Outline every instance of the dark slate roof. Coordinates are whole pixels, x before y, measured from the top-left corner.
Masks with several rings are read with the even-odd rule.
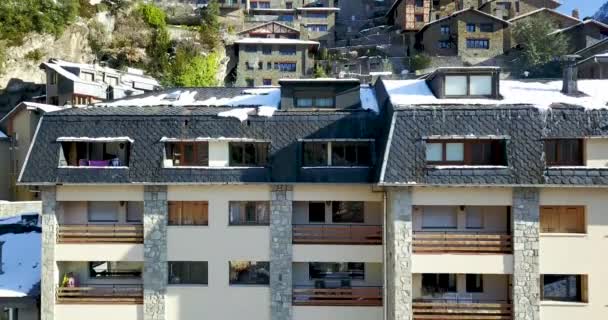
[[[382,184],[410,184],[455,185],[467,184],[482,185],[526,185],[547,184],[604,185],[608,182],[608,169],[545,169],[543,140],[549,138],[577,138],[608,135],[608,112],[604,110],[586,110],[580,107],[558,106],[545,113],[532,106],[470,107],[446,106],[435,106],[431,108],[413,107],[396,109],[394,115],[394,129],[391,137],[384,169],[384,176],[380,177]],[[493,135],[510,137],[506,143],[508,168],[483,168],[479,167],[441,168],[426,165],[424,138],[430,136],[455,136],[475,135],[480,137]]]
[[[287,182],[370,183],[376,181],[375,169],[341,169],[337,168],[311,169],[302,169],[300,164],[301,146],[297,139],[317,139],[354,138],[377,139],[379,135],[380,116],[372,112],[363,111],[299,112],[278,111],[271,118],[252,116],[244,123],[234,118],[217,117],[217,113],[227,108],[191,107],[99,107],[95,108],[72,109],[44,115],[20,182],[33,184],[62,183],[158,183],[162,184],[181,183],[254,183]],[[181,138],[211,137],[248,138],[271,140],[270,168],[234,169],[190,169],[162,168],[164,144],[159,141],[162,137]],[[79,137],[89,136],[104,137],[128,136],[134,140],[130,156],[130,165],[128,169],[78,168],[58,168],[59,144],[56,139],[62,137]]]

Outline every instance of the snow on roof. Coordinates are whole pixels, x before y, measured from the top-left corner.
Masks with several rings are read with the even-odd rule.
[[[7,138],[7,135],[3,132],[0,130],[0,139],[4,139]]]
[[[366,110],[370,110],[376,112],[374,113],[379,113],[379,108],[375,94],[374,88],[370,87],[361,87],[360,90],[360,96],[362,108]]]
[[[64,77],[72,81],[102,86],[100,83],[90,82],[92,81],[86,81],[80,78],[76,75],[66,70],[60,65],[53,63],[43,63],[43,65],[51,69],[59,74]]]
[[[161,142],[193,142],[202,141],[200,142],[207,141],[220,141],[241,142],[269,142],[269,140],[257,139],[252,138],[232,137],[207,137],[185,138],[172,138],[164,136],[158,141]]]
[[[21,223],[22,219],[21,215],[16,216],[8,217],[7,217],[0,219],[0,225],[15,224]]]
[[[240,44],[278,44],[295,45],[299,44],[312,45],[320,45],[320,43],[316,41],[303,40],[295,39],[273,38],[245,38],[235,41],[235,43]]]
[[[552,35],[560,33],[582,26],[592,23],[597,25],[603,28],[608,29],[608,25],[605,24],[593,19],[589,19],[581,22],[577,24],[561,29],[556,30],[548,34]]]
[[[237,107],[241,106],[245,107],[258,106],[271,106],[278,109],[280,98],[280,88],[276,87],[270,87],[266,88],[258,88],[244,89],[241,94],[233,97],[213,97],[202,100],[196,100],[197,90],[179,90],[172,92],[166,92],[155,95],[149,95],[144,97],[138,98],[119,100],[107,103],[103,102],[98,103],[97,106],[105,106],[109,107],[122,106],[221,106]]]
[[[3,272],[0,276],[0,297],[26,297],[31,291],[40,281],[41,277],[40,273],[41,249],[41,233],[35,232],[18,234],[8,233],[0,236],[0,242],[4,242],[2,249],[2,268]]]
[[[134,141],[132,138],[128,137],[58,137],[56,141],[59,142],[128,142],[133,143]]]
[[[412,105],[505,105],[511,104],[532,105],[545,110],[555,103],[561,103],[581,106],[590,109],[607,109],[608,95],[607,85],[608,81],[604,80],[578,80],[578,89],[587,95],[580,97],[567,96],[561,93],[563,82],[559,81],[540,82],[505,80],[500,81],[500,92],[503,98],[499,100],[489,99],[437,99],[424,80],[384,80],[383,82],[393,105],[405,106]]]
[[[242,122],[248,119],[249,115],[256,115],[266,117],[272,117],[277,109],[277,107],[269,106],[262,106],[258,108],[237,108],[222,112],[218,113],[218,117],[233,117],[238,119]]]
[[[372,76],[378,76],[387,75],[391,75],[394,73],[391,71],[381,71],[379,72],[369,72],[369,75]]]
[[[54,105],[45,104],[32,102],[24,102],[22,103],[26,106],[27,110],[40,110],[46,112],[52,112],[64,109],[64,107],[62,107]]]

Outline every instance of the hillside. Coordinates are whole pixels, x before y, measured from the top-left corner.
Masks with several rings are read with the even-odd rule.
[[[600,21],[604,23],[608,23],[608,2],[606,2],[596,13],[594,16],[595,19]]]

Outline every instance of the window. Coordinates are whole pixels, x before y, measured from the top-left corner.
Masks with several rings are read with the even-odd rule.
[[[420,14],[416,14],[415,17],[415,22],[424,22],[424,15]]]
[[[81,79],[92,82],[95,80],[95,74],[91,72],[81,72]]]
[[[193,284],[204,285],[208,284],[208,262],[192,262],[176,261],[172,261],[168,263],[168,270],[169,274],[168,278],[168,282],[170,285],[187,284]]]
[[[494,32],[494,25],[491,23],[484,23],[480,24],[480,32]]]
[[[263,70],[263,65],[264,65],[262,61],[259,61],[258,64],[258,70]]]
[[[229,281],[230,285],[269,285],[270,269],[269,262],[236,261],[229,261]]]
[[[311,24],[306,26],[307,30],[313,32],[327,32],[328,30],[328,26],[325,24]]]
[[[272,79],[263,79],[263,85],[266,86],[271,86],[272,84]],[[271,67],[270,62],[268,68],[270,71]]]
[[[583,166],[583,139],[549,139],[545,141],[545,148],[546,164],[550,166]]]
[[[422,217],[422,229],[457,229],[457,211],[455,207],[439,206],[428,206],[423,208]]]
[[[245,52],[253,53],[257,52],[257,46],[255,45],[245,45]]]
[[[321,262],[309,262],[309,277],[311,280],[318,279],[340,279],[361,280],[365,280],[365,263],[359,262],[330,263]]]
[[[463,96],[467,94],[467,76],[458,75],[456,76],[445,76],[445,96]]]
[[[485,97],[493,95],[493,79],[491,75],[445,75],[445,96],[452,97],[478,96]]]
[[[166,143],[165,147],[167,159],[172,161],[173,166],[209,166],[209,147],[207,142],[175,142],[173,143]]]
[[[57,73],[53,71],[49,71],[50,75],[50,84],[52,85],[56,85],[58,81],[58,75]]]
[[[272,53],[272,47],[270,46],[263,46],[262,49],[262,53],[265,55],[271,55]]]
[[[471,33],[476,32],[476,25],[473,23],[467,23],[466,28],[467,32]]]
[[[469,293],[483,293],[483,276],[480,274],[466,274],[466,292]]]
[[[334,97],[295,97],[295,104],[297,108],[335,108],[335,102]]]
[[[364,202],[354,201],[333,201],[332,204],[332,223],[364,223]]]
[[[61,150],[60,165],[76,166],[83,167],[109,167],[128,166],[130,151],[130,142],[126,141],[98,142],[62,141],[61,144]]]
[[[443,141],[435,140],[428,140],[426,146],[426,159],[428,164],[461,165],[488,165],[507,166],[506,155],[506,142],[503,140],[489,140],[466,140],[462,141],[454,140],[447,140]]]
[[[112,86],[117,86],[118,84],[118,78],[113,76],[106,76],[106,80],[107,84],[111,85]]]
[[[328,143],[324,142],[303,142],[303,166],[307,167],[324,166],[328,166]]]
[[[488,96],[492,94],[492,77],[488,75],[470,75],[469,78],[469,95],[478,96]]]
[[[143,220],[143,212],[144,208],[143,206],[143,202],[139,201],[131,201],[127,202],[127,216],[126,218],[127,222],[142,222]]]
[[[450,26],[448,25],[441,25],[440,29],[441,33],[441,34],[445,35],[449,35],[450,33]]]
[[[246,86],[249,87],[254,87],[254,79],[251,79],[249,78],[245,80],[246,82]]]
[[[296,68],[297,64],[295,62],[285,63],[287,62],[283,62],[278,64],[278,69],[282,72],[296,72],[297,66]]]
[[[325,203],[323,202],[310,202],[308,205],[308,212],[309,222],[312,223],[325,223]]]
[[[337,166],[371,166],[371,152],[369,142],[332,142],[331,147],[332,161],[332,165]]]
[[[452,48],[452,44],[451,41],[447,40],[441,40],[437,42],[440,49],[448,49]]]
[[[270,216],[269,202],[259,201],[260,202],[248,201],[231,201],[229,204],[229,225],[269,225],[269,214]]]
[[[467,207],[466,212],[466,228],[469,229],[483,229],[484,225],[484,216],[483,209],[479,207]]]
[[[169,210],[168,225],[195,225],[204,226],[208,225],[208,202],[198,201],[169,201],[168,206]]]
[[[117,261],[98,261],[94,262],[89,262],[89,277],[92,279],[115,278],[140,278],[142,273],[143,263],[139,262]]]
[[[579,275],[551,275],[547,274],[541,276],[542,289],[541,292],[541,300],[546,301],[582,302],[587,302],[586,291],[587,293],[587,277]]]
[[[246,69],[249,70],[254,70],[254,68],[253,64],[252,64],[249,62],[245,62]]]
[[[269,143],[261,142],[251,143],[229,142],[230,161],[229,166],[262,167],[268,164]]]
[[[279,49],[279,54],[282,55],[296,55],[296,51],[297,51],[295,46],[281,46]]]
[[[488,39],[468,39],[467,38],[466,43],[467,48],[474,49],[489,49],[490,44],[490,40]]]
[[[320,19],[325,19],[327,18],[327,14],[326,13],[316,12],[308,12],[306,15],[307,18]]]
[[[416,0],[416,4],[415,2],[416,7],[423,7],[424,5],[424,0]]]
[[[423,294],[447,293],[448,292],[453,293],[457,292],[456,281],[456,274],[422,274],[422,288]]]
[[[88,203],[88,222],[118,222],[118,216],[119,202],[103,201],[92,201]]]
[[[581,206],[543,206],[540,210],[540,215],[541,233],[586,233],[585,208]]]

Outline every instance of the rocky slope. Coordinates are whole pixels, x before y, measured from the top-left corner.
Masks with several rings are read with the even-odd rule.
[[[595,19],[605,23],[608,23],[608,2],[606,2],[597,12],[594,16]]]

